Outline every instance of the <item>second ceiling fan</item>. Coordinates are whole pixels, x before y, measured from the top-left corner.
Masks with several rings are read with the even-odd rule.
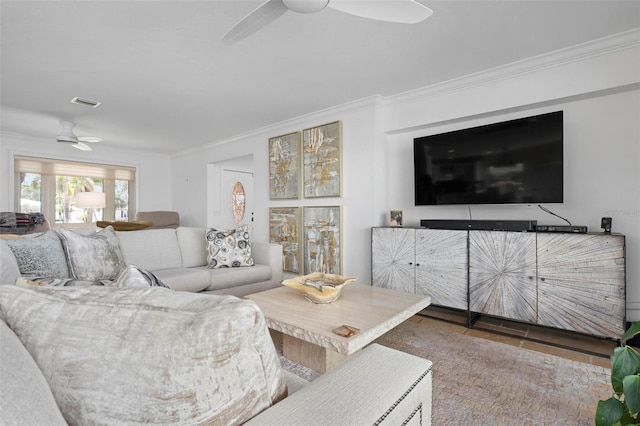
[[[325,0],[267,0],[235,25],[223,38],[224,44],[230,44],[245,38],[270,24],[289,10],[300,13],[316,13],[327,7],[356,16],[382,21],[409,24],[421,22],[433,14],[432,10],[414,0]]]
[[[88,142],[93,143],[102,141],[102,138],[91,136],[83,136],[77,137],[72,129],[77,125],[73,122],[66,120],[60,120],[59,122],[62,127],[61,131],[56,137],[57,142],[64,143],[68,143],[75,148],[85,151],[92,151],[92,148],[83,142]]]

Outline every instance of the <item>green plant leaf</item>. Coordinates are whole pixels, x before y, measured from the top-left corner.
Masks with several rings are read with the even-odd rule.
[[[640,321],[634,321],[629,328],[623,335],[621,339],[621,344],[624,345],[626,341],[632,338],[636,335],[640,333]]]
[[[621,347],[616,347],[611,358],[612,363],[611,374],[611,380],[612,386],[617,395],[623,393],[623,380],[626,376],[633,375],[640,373],[640,355],[634,348],[627,346],[623,346]]]
[[[595,422],[595,426],[610,426],[614,425],[622,418],[625,408],[622,402],[614,397],[612,397],[606,400],[600,400],[597,406]]]
[[[630,414],[626,409],[623,413],[623,415],[618,424],[620,425],[627,426],[632,426],[637,425],[637,420],[633,417]]]
[[[623,378],[623,389],[625,396],[624,402],[628,409],[632,415],[636,415],[640,410],[640,375],[630,375]]]

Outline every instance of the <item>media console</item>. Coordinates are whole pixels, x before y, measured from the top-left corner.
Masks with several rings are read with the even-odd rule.
[[[449,229],[400,228],[378,227],[372,229],[372,285],[431,296],[432,304],[466,311],[470,316],[478,313],[619,340],[626,327],[625,236],[618,234],[570,232],[523,232],[519,227],[515,230],[450,229],[461,224],[496,227],[496,222],[449,221]],[[496,228],[516,225],[502,221]],[[428,225],[445,226],[442,221]]]

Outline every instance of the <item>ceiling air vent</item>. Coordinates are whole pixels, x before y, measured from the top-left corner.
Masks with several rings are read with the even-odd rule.
[[[70,102],[75,104],[88,106],[94,108],[96,108],[101,105],[101,102],[96,101],[83,98],[79,97],[74,97]]]

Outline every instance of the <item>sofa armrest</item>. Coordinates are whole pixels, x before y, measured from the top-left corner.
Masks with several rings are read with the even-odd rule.
[[[431,425],[432,362],[428,360],[376,344],[372,344],[292,395],[254,417],[246,424],[251,425],[273,424],[284,425],[330,425],[382,424],[394,425],[408,423],[420,425]]]
[[[282,246],[278,244],[256,242],[252,242],[251,245],[252,255],[255,263],[270,266],[272,271],[272,276],[271,281],[278,285],[282,281],[283,275],[283,263]]]

